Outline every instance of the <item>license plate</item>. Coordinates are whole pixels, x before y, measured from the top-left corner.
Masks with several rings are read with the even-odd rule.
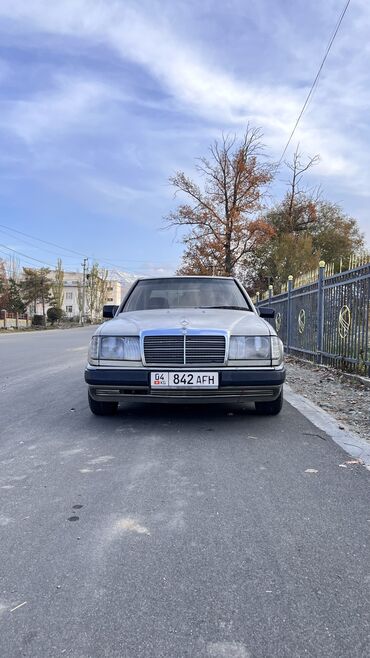
[[[219,380],[219,374],[216,372],[183,372],[151,372],[151,387],[155,389],[164,388],[218,388]]]

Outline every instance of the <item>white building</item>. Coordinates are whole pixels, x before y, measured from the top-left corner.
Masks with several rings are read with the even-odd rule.
[[[80,272],[64,272],[64,278],[63,293],[62,310],[67,318],[79,318],[81,314],[81,303],[80,299],[82,290],[83,280],[83,274]],[[121,303],[122,299],[121,282],[112,279],[107,281],[107,291],[103,303],[117,305]],[[36,309],[36,314],[42,314],[42,304],[38,303]],[[86,293],[85,308],[85,316],[89,316],[87,296]],[[51,272],[49,277],[53,280],[55,273]],[[48,309],[50,305],[46,305],[46,311]],[[98,315],[103,311],[100,308]],[[32,308],[32,313],[35,311]],[[88,282],[86,281],[86,287]]]
[[[79,296],[81,295],[83,280],[83,274],[76,272],[65,272],[64,277],[64,287],[63,304],[62,309],[67,317],[75,317],[80,316],[80,309]],[[122,299],[120,282],[113,280],[107,280],[107,289],[105,297],[103,301],[104,304],[110,304],[119,305]],[[89,315],[87,296],[86,294],[85,307],[85,315]],[[99,309],[99,313],[101,313],[103,309]]]

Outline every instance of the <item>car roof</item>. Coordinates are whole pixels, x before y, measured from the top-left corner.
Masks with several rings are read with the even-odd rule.
[[[164,279],[162,280],[171,279],[193,279],[191,278],[197,279],[201,278],[202,279],[220,279],[229,280],[235,278],[232,276],[223,276],[201,275],[174,275],[170,276],[140,276],[135,280],[153,280]]]

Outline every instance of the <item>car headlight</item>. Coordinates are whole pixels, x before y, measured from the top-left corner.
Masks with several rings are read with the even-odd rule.
[[[116,360],[141,361],[141,354],[139,337],[104,337],[94,336],[91,340],[89,348],[88,357],[89,362],[99,359]]]
[[[271,336],[271,353],[272,365],[279,365],[283,362],[284,356],[284,348],[283,344],[281,340],[278,336]]]
[[[267,359],[271,359],[271,350],[270,337],[252,336],[232,336],[230,339],[229,360],[244,360]]]
[[[141,360],[139,337],[102,337],[100,347],[100,358],[103,359],[124,360],[137,361]]]

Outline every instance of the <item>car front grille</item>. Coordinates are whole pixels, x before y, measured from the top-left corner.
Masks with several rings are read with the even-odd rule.
[[[160,336],[144,336],[144,353],[146,364],[151,365],[206,365],[223,364],[225,360],[225,353],[226,343],[225,336],[221,335],[164,335]]]

